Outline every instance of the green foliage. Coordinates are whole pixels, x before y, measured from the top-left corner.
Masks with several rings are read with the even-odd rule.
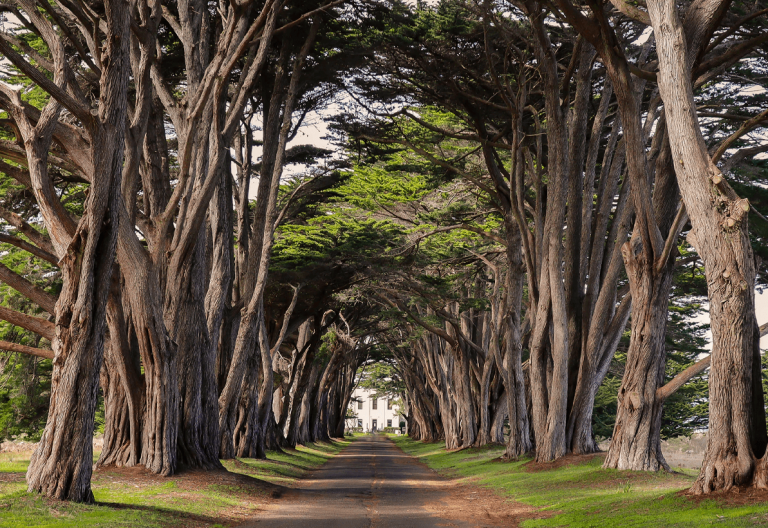
[[[326,215],[312,219],[304,225],[284,225],[279,230],[279,236],[275,243],[272,261],[275,271],[282,272],[311,269],[313,265],[342,265],[354,258],[370,261],[388,253],[391,249],[390,244],[400,233],[398,228],[392,222],[372,220],[358,220],[346,218],[342,215],[330,212]]]
[[[374,165],[356,167],[354,174],[344,186],[339,189],[340,201],[368,212],[373,212],[401,203],[419,200],[425,196],[430,190],[424,175],[416,173],[410,173]]]
[[[377,398],[386,398],[392,401],[393,406],[397,406],[402,409],[403,407],[401,398],[405,391],[405,385],[395,366],[391,363],[379,362],[374,362],[364,365],[359,369],[358,374],[360,380],[359,387],[373,391],[372,397]]]
[[[0,439],[21,438],[34,441],[38,439],[46,422],[52,367],[51,360],[0,351]],[[61,289],[61,279],[57,268],[10,244],[2,243],[0,247],[0,263],[55,297]],[[13,210],[34,226],[39,219],[36,206],[30,202],[25,189],[9,176],[0,173],[0,197],[5,207]],[[6,284],[0,283],[0,306],[39,317],[48,317],[38,306]],[[50,343],[33,333],[0,320],[0,340],[41,348],[50,348]],[[3,232],[25,238],[8,225],[0,225]]]
[[[24,439],[28,441],[37,441],[46,422],[50,389],[50,374],[52,370],[51,361],[15,354],[0,352],[0,364],[2,375],[0,383],[0,441],[4,439]]]
[[[621,385],[621,379],[614,375],[609,373],[599,388],[596,394],[593,411],[593,432],[596,438],[607,438],[612,437],[617,409],[617,397],[618,391]]]

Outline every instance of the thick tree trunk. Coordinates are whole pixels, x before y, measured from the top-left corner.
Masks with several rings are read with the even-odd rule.
[[[490,411],[490,385],[494,362],[490,354],[485,360],[480,386],[480,419],[477,436],[474,445],[477,447],[485,445],[491,442],[490,431],[491,426]]]
[[[490,435],[492,443],[503,444],[504,442],[504,424],[508,417],[507,409],[508,401],[506,396],[506,392],[501,394],[496,406],[493,414]]]
[[[313,342],[310,346],[300,377],[293,396],[288,425],[288,431],[286,434],[286,441],[289,446],[293,447],[304,442],[306,437],[302,436],[301,425],[302,427],[302,416],[306,411],[305,407],[310,397],[312,387],[314,386],[319,368],[315,361],[315,355],[316,349],[319,344],[319,333],[316,322],[315,329],[316,334],[313,337]]]
[[[329,392],[339,366],[343,348],[337,344],[328,363],[325,368],[319,382],[313,403],[311,408],[310,419],[310,441],[325,441],[330,439],[327,427],[327,410]]]
[[[258,370],[253,371],[254,360],[253,356],[260,355],[257,345],[258,329],[257,320],[260,315],[257,311],[248,310],[241,319],[235,344],[235,350],[226,383],[219,398],[219,414],[220,454],[221,458],[226,459],[234,457],[235,446],[243,442],[234,442],[235,430],[239,420],[239,411],[244,395],[240,392],[243,386],[248,385],[248,380],[244,379],[247,375],[258,375]]]
[[[509,241],[519,243],[508,245],[507,253],[510,267],[507,278],[507,305],[509,313],[503,322],[506,327],[506,351],[504,355],[503,364],[499,366],[500,371],[505,372],[504,380],[506,389],[506,413],[509,420],[510,432],[505,451],[505,458],[515,460],[531,451],[533,447],[530,436],[530,423],[527,409],[525,383],[522,366],[522,342],[520,332],[520,316],[523,292],[523,270],[519,230],[515,229],[517,236]],[[507,223],[507,230],[512,229],[511,222]]]
[[[632,324],[631,336],[624,376],[618,395],[617,415],[611,443],[604,465],[607,468],[657,471],[662,468],[669,469],[661,451],[660,434],[662,407],[663,402],[656,398],[656,392],[664,383],[666,356],[665,341],[668,303],[673,273],[674,259],[670,259],[663,269],[656,272],[653,261],[648,261],[647,254],[632,244],[641,244],[640,239],[634,238],[624,246],[624,258],[633,301]]]
[[[126,278],[125,292],[128,296],[130,311],[127,315],[130,321],[131,336],[139,351],[144,372],[144,411],[142,417],[141,464],[154,473],[165,475],[173,474],[177,468],[177,442],[179,427],[179,398],[177,352],[176,344],[170,338],[163,322],[161,294],[158,275],[155,267],[147,258],[143,261],[124,258],[122,269]],[[119,256],[127,255],[129,251],[123,252],[121,235]]]
[[[141,409],[139,398],[135,401],[130,400],[131,395],[125,391],[124,379],[119,373],[118,359],[113,356],[121,353],[119,349],[114,350],[114,343],[110,342],[105,349],[105,356],[101,374],[101,388],[103,395],[105,416],[103,448],[96,466],[105,466],[130,467],[136,465],[140,458],[141,435],[140,420],[136,413]],[[140,397],[140,392],[134,395]]]
[[[567,141],[565,120],[559,102],[560,93],[555,52],[543,23],[542,15],[538,13],[530,18],[536,34],[536,56],[541,65],[541,71],[544,82],[549,164],[549,176],[547,212],[541,261],[540,297],[534,321],[534,335],[532,339],[531,370],[534,427],[536,447],[536,460],[542,462],[555,460],[566,453],[566,428],[568,393],[568,356],[569,346],[568,323],[562,266],[563,258],[562,233],[564,225],[567,187],[566,162]]]
[[[458,372],[456,377],[458,381],[458,390],[456,394],[456,404],[459,411],[459,425],[461,436],[461,443],[462,447],[468,447],[473,445],[477,436],[477,421],[475,404],[471,388],[471,375],[469,361],[469,351],[460,346],[455,349],[459,356],[454,364],[454,366]]]
[[[54,498],[85,502],[93,502],[90,484],[92,469],[92,440],[106,325],[106,302],[109,291],[117,237],[119,184],[119,177],[107,171],[103,183],[92,185],[105,187],[92,190],[86,205],[86,213],[61,265],[63,288],[57,304],[56,331],[53,347],[55,353],[49,412],[46,427],[37,448],[30,461],[27,477],[29,491],[37,491]],[[113,149],[120,150],[118,145],[110,143]],[[113,131],[113,136],[119,139],[119,133]]]
[[[686,45],[682,26],[674,3],[670,0],[648,0],[648,10],[654,29],[659,60],[659,88],[664,103],[675,170],[684,202],[693,226],[690,238],[704,263],[709,296],[712,337],[712,358],[709,379],[710,434],[701,472],[693,487],[694,493],[707,493],[752,483],[756,460],[751,445],[752,367],[755,328],[754,293],[755,268],[748,233],[747,214],[750,208],[747,200],[740,200],[711,161],[698,123],[689,71],[686,65]]]
[[[259,347],[259,352],[261,355],[261,382],[259,390],[258,402],[259,428],[260,433],[257,437],[257,458],[263,459],[266,458],[266,437],[269,432],[269,421],[272,420],[272,410],[274,386],[274,377],[272,367],[272,358],[270,352],[270,345],[263,316],[263,308],[261,312]]]
[[[313,405],[317,398],[317,388],[322,366],[319,362],[314,362],[312,367],[307,390],[304,395],[299,410],[298,420],[296,422],[295,435],[296,445],[299,444],[305,445],[313,440],[310,429],[312,422],[311,418]]]
[[[104,400],[105,418],[104,444],[97,466],[134,466],[140,462],[142,452],[143,400],[144,383],[140,371],[139,356],[130,344],[118,290],[113,283],[113,291],[108,300],[107,310],[107,319],[110,339],[105,351],[105,356],[101,374],[101,386]]]
[[[177,447],[179,465],[187,468],[220,469],[218,438],[210,437],[209,424],[215,417],[209,414],[215,410],[210,408],[210,398],[216,396],[215,363],[211,356],[215,348],[211,346],[204,309],[205,303],[204,291],[205,265],[204,255],[205,245],[205,231],[201,229],[196,244],[187,259],[180,260],[175,255],[169,270],[164,316],[170,337],[178,346],[178,380],[181,412]]]
[[[124,126],[127,116],[127,87],[130,68],[128,46],[130,38],[128,4],[105,0],[107,33],[105,56],[108,60],[102,70],[98,117],[90,123],[90,130],[93,166],[99,177],[94,179],[85,203],[85,213],[62,255],[61,268],[63,287],[56,306],[56,334],[52,345],[55,353],[51,385],[51,396],[47,423],[39,444],[31,458],[27,474],[28,490],[39,492],[54,498],[85,502],[94,501],[90,486],[92,470],[92,440],[106,325],[106,306],[111,284],[113,262],[115,257],[119,217],[118,213],[124,142]],[[53,113],[54,123],[58,115],[57,109]],[[47,198],[42,196],[38,201],[45,202]],[[66,245],[60,240],[60,248]]]

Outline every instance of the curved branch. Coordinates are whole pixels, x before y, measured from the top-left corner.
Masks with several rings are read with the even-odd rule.
[[[729,147],[737,140],[755,127],[767,120],[768,120],[768,109],[745,121],[738,130],[723,141],[712,156],[712,162],[717,163]]]
[[[672,380],[656,391],[655,395],[656,401],[663,401],[674,393],[686,383],[709,367],[711,362],[711,355],[709,355],[694,364],[681,372],[672,379]]]
[[[35,256],[52,264],[58,266],[58,259],[52,254],[29,243],[22,239],[15,236],[3,233],[0,233],[0,243],[7,243],[15,246],[34,255]]]
[[[38,247],[50,254],[54,254],[54,249],[52,244],[48,237],[38,231],[28,223],[23,220],[21,216],[0,206],[0,218],[4,219],[8,223],[29,239]]]
[[[55,311],[56,298],[51,295],[32,283],[0,262],[0,280],[18,292],[37,304],[47,312],[53,315]]]
[[[5,350],[5,351],[21,353],[47,359],[53,359],[54,355],[53,351],[48,349],[43,349],[22,345],[15,343],[0,340],[0,350]]]
[[[651,25],[650,17],[647,12],[642,11],[625,0],[610,0],[611,4],[620,12],[633,20],[641,23],[647,26]]]
[[[90,125],[93,121],[93,117],[88,109],[75,99],[46,75],[28,62],[12,48],[8,41],[0,33],[0,52],[15,66],[25,75],[31,79],[34,83],[46,92],[68,110],[82,122]]]
[[[35,333],[53,342],[55,334],[55,327],[53,323],[45,319],[32,316],[4,307],[0,306],[0,319]]]

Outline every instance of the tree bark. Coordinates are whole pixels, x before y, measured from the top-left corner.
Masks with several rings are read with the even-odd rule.
[[[692,85],[686,63],[687,51],[683,29],[675,4],[670,0],[649,0],[648,8],[655,34],[659,61],[659,88],[665,107],[671,149],[682,197],[693,226],[692,233],[689,237],[704,262],[709,298],[712,335],[712,361],[709,378],[710,434],[701,472],[692,489],[699,494],[752,484],[755,471],[755,454],[752,449],[751,397],[755,331],[754,290],[755,270],[748,232],[748,201],[740,200],[711,161],[698,123]]]
[[[61,252],[62,291],[56,305],[56,332],[53,347],[55,353],[48,420],[39,444],[31,458],[27,474],[28,489],[54,498],[85,502],[93,502],[90,484],[92,469],[92,443],[94,416],[98,393],[99,374],[102,366],[107,303],[117,242],[118,212],[124,141],[124,124],[127,114],[127,92],[129,65],[129,13],[127,4],[110,0],[105,0],[107,34],[105,55],[106,61],[102,70],[98,117],[90,121],[91,152],[95,171],[100,176],[93,181],[85,206],[85,212],[71,240],[59,240],[55,246],[66,249]],[[58,115],[58,105],[49,103],[43,113],[50,111],[51,122],[55,122]],[[38,146],[45,152],[50,144],[50,133]],[[48,197],[40,196],[38,202],[46,202]],[[48,177],[44,172],[35,177]]]

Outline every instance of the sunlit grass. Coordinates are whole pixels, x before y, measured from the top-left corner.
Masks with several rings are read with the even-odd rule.
[[[246,520],[257,516],[259,507],[263,507],[267,491],[257,486],[221,484],[212,480],[199,485],[191,485],[182,475],[177,477],[146,479],[134,476],[127,478],[108,469],[94,473],[92,487],[96,504],[86,505],[46,499],[36,494],[27,493],[24,478],[31,453],[0,453],[0,528],[49,527],[109,527],[220,526],[225,514]],[[320,466],[348,445],[351,440],[312,444],[279,452],[267,452],[267,460],[243,459],[222,462],[230,472],[243,474],[279,485],[290,485],[307,472]]]
[[[12,452],[0,453],[0,473],[9,473],[26,472],[32,452]]]
[[[350,443],[351,440],[335,440],[329,443],[321,442],[300,446],[295,449],[284,449],[284,452],[272,451],[267,453],[267,460],[244,458],[233,461],[222,461],[228,470],[246,474],[278,485],[290,485],[300,478],[309,470],[317,468],[334,456]]]
[[[713,500],[696,502],[678,492],[690,487],[697,472],[655,473],[623,471],[602,469],[603,456],[596,456],[580,464],[531,472],[524,467],[529,459],[513,462],[499,461],[505,448],[497,446],[447,453],[441,444],[427,444],[414,441],[406,437],[391,437],[405,452],[415,456],[439,472],[465,482],[493,489],[504,496],[541,509],[547,518],[524,521],[523,527],[563,526],[576,527],[689,527],[713,524],[720,526],[768,526],[768,504],[763,503],[737,507],[726,507]]]

